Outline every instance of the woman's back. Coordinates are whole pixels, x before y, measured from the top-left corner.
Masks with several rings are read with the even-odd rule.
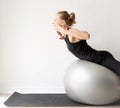
[[[84,59],[85,60],[94,62],[99,64],[103,58],[103,54],[102,56],[100,52],[102,51],[98,51],[94,49],[87,44],[86,40],[82,40],[74,43],[70,42],[69,38],[70,37],[66,36],[65,41],[67,45],[67,47],[71,53],[75,54],[74,55],[80,59]]]

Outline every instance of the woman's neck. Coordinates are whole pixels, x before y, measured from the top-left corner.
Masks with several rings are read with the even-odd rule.
[[[69,26],[63,26],[61,27],[65,30],[68,30]]]

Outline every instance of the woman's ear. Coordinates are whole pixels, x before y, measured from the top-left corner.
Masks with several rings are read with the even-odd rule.
[[[66,25],[66,22],[63,20],[61,20],[61,23],[62,27]]]

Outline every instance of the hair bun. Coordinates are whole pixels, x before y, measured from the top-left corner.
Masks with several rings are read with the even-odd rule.
[[[72,24],[75,24],[76,23],[75,18],[75,14],[76,13],[72,12],[69,14],[68,20],[72,22]]]

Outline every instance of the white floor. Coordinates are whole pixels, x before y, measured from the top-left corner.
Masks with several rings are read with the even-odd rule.
[[[0,95],[0,108],[30,108],[28,107],[8,107],[4,105],[4,102],[8,99],[10,95]],[[64,108],[120,108],[120,106],[115,106],[107,107],[109,106],[103,107],[99,107],[101,106],[95,107],[96,106],[92,107],[61,107]],[[29,107],[32,108],[43,108],[41,107]],[[55,108],[61,108],[59,107],[53,107]],[[45,108],[49,108],[47,107],[42,107]],[[52,107],[48,107],[51,108],[52,108]]]

